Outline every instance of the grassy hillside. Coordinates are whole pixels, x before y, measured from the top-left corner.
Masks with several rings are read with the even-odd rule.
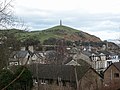
[[[91,35],[82,31],[78,30],[65,26],[61,25],[63,26],[55,26],[51,28],[45,29],[47,30],[37,31],[31,31],[31,32],[19,30],[14,29],[12,30],[4,30],[0,31],[0,33],[3,32],[10,32],[15,33],[15,34],[17,38],[17,39],[21,40],[25,41],[24,40],[28,38],[32,38],[40,40],[42,42],[47,39],[52,38],[64,38],[65,40],[76,41],[80,40],[83,41],[87,41],[85,42],[90,41],[96,42],[101,41],[98,37]]]

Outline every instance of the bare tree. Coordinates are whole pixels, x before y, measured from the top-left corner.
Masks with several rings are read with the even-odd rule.
[[[11,25],[13,21],[12,12],[12,5],[11,4],[12,0],[0,0],[0,29],[8,28],[6,27],[10,25]],[[0,69],[1,69],[8,64],[6,62],[8,59],[8,54],[9,50],[6,43],[7,37],[5,36],[6,34],[1,32],[0,35],[0,53],[1,51],[0,58]]]
[[[10,4],[14,1],[12,0],[0,0],[0,29],[7,29],[13,27],[11,26],[19,25],[20,28],[20,25],[22,29],[24,27],[23,31],[24,30],[26,30],[26,27],[23,25],[25,25],[24,23],[20,23],[18,20],[16,25],[16,20],[14,19],[16,19],[13,14],[12,10],[13,6]],[[13,32],[12,34],[9,32],[10,33],[6,32],[0,32],[0,70],[4,69],[2,68],[7,68],[8,63],[10,54],[11,54],[11,46],[15,47],[18,46],[13,44],[16,43],[16,38],[14,37],[15,35]],[[25,70],[25,68],[23,68],[23,69],[18,76],[14,79],[7,85],[1,90],[5,90],[18,79],[19,79],[21,75],[22,75]],[[24,66],[26,65],[29,59],[28,57],[28,60],[26,62]],[[13,43],[14,38],[15,40]]]
[[[14,6],[11,5],[12,1],[13,0],[0,0],[0,28],[8,28],[6,27],[12,25],[13,21],[14,22],[12,8]]]

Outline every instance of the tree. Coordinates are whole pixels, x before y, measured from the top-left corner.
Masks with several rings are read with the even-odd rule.
[[[6,32],[5,33],[1,33],[0,36],[1,36],[0,39],[1,44],[0,45],[0,53],[1,51],[0,58],[0,70],[3,68],[8,66],[8,63],[10,55],[12,52],[12,51],[17,50],[19,50],[21,45],[21,42],[18,40],[16,38],[14,33]]]
[[[5,31],[5,33],[3,32],[1,33],[1,31],[0,31],[0,51],[1,53],[0,53],[0,70],[3,70],[4,67],[7,67],[8,61],[9,60],[9,56],[10,56],[11,51],[13,48],[16,48],[16,46],[19,46],[17,44],[20,44],[17,41],[15,37],[15,34],[14,33],[11,34],[11,33],[8,32],[6,33],[7,30],[4,30],[4,29],[7,29],[10,28],[11,26],[14,26],[14,20],[15,20],[13,16],[13,13],[12,13],[12,5],[11,5],[12,0],[0,0],[0,29],[1,29]],[[13,86],[13,84],[16,84],[14,86],[16,85],[19,86],[21,84],[20,82],[18,83],[15,82],[17,79],[15,78],[15,79],[11,80],[10,76],[11,77],[11,75],[9,75],[9,73],[6,74],[6,72],[5,73],[4,72],[2,73],[2,71],[0,72],[0,76],[1,77],[0,80],[2,80],[2,81],[0,81],[0,85],[3,85],[1,87],[2,90],[17,90],[12,88],[12,89],[11,88],[9,89],[9,87]],[[25,72],[24,72],[24,69],[22,71],[19,71],[22,72],[23,71],[24,73],[21,73],[22,75],[24,75],[24,73],[29,76],[29,75],[31,75],[30,73],[29,75],[25,73],[26,72],[27,72],[25,68]],[[22,76],[17,74],[15,75]],[[5,84],[4,84],[4,80],[5,80]],[[28,83],[26,82],[27,84],[26,85],[28,85]],[[1,79],[4,78],[4,80]],[[30,90],[30,89],[27,89],[27,90]],[[26,30],[25,28],[24,30]],[[22,79],[24,81],[24,79]],[[27,79],[28,81],[30,81]],[[9,81],[7,82],[7,80]],[[23,90],[23,89],[20,89]],[[23,24],[22,25],[23,26]],[[28,78],[26,77],[26,78]],[[20,78],[19,78],[21,80]],[[8,79],[6,80],[6,79]],[[31,83],[30,84],[31,85]],[[30,88],[32,88],[30,87]],[[21,25],[21,24],[20,25]],[[6,69],[7,69],[7,68]],[[16,76],[17,77],[17,76]],[[24,76],[23,77],[24,77]],[[6,78],[5,78],[6,77]],[[10,78],[10,79],[9,79]],[[3,82],[3,83],[2,82]]]
[[[24,72],[22,74],[19,79],[18,78],[15,82],[15,84],[20,86],[18,87],[22,90],[31,90],[33,86],[32,74],[31,73],[25,66],[21,66],[19,67],[18,67],[15,73],[15,77],[16,77],[20,74],[23,69],[24,68],[25,68]]]
[[[23,43],[23,45],[27,47],[28,46],[32,46],[30,45],[36,46],[41,43],[40,42],[38,39],[33,38],[30,38],[26,39]]]
[[[6,69],[2,69],[4,70],[0,71],[0,90],[8,84],[13,80],[13,74],[10,70]],[[14,90],[13,87],[13,85],[9,86],[6,90]]]
[[[10,15],[12,15],[10,7],[11,7],[11,0],[9,1],[5,0],[1,0],[0,3],[0,28],[6,28],[6,24],[10,24],[12,21],[12,16]],[[6,52],[8,48],[9,47],[4,46],[3,43],[5,44],[6,43],[2,42],[6,40],[6,38],[1,32],[0,35],[0,52],[2,52],[0,55],[0,69],[2,69],[5,64],[6,66],[6,61],[7,57],[6,59],[7,52]]]
[[[11,4],[12,0],[1,0],[0,3],[0,28],[7,28],[8,25],[12,25],[14,18],[13,20],[12,11],[12,5]]]
[[[73,44],[73,42],[68,40],[66,40],[66,46],[72,46]]]
[[[46,45],[55,45],[57,40],[56,38],[50,38],[46,40],[44,40],[43,44]]]
[[[67,55],[66,48],[66,43],[64,39],[60,39],[56,41],[56,46],[57,44],[56,51],[57,54],[56,57],[57,64],[63,64],[64,62],[67,58],[66,59]]]
[[[14,33],[10,33],[9,30],[3,30],[8,28],[6,27],[12,26],[14,22],[14,19],[12,11],[12,4],[11,6],[12,0],[0,0],[0,29],[3,29],[1,30],[0,31],[0,53],[1,51],[0,58],[0,71],[5,65],[7,68],[8,61],[11,51],[11,49],[16,50],[17,50],[19,45],[20,45],[18,40],[15,38],[15,34]]]
[[[0,71],[0,90],[31,90],[33,86],[32,74],[31,73],[25,66],[19,66],[17,67],[13,67],[10,69],[4,69]],[[2,89],[14,80],[14,78],[15,78],[21,73],[24,68],[24,71],[18,79],[7,87],[6,89]],[[14,69],[16,70],[12,70],[12,68]]]

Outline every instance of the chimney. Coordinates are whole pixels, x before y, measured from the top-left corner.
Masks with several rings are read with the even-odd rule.
[[[34,52],[34,47],[32,46],[28,46],[28,50],[32,52]]]

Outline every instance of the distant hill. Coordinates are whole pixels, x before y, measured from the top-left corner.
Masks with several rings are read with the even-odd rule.
[[[54,38],[62,38],[66,40],[74,41],[78,41],[78,40],[87,42],[88,41],[98,42],[101,41],[100,38],[97,37],[93,35],[91,35],[85,32],[79,30],[73,29],[73,28],[61,25],[62,26],[58,25],[60,26],[57,26],[44,30],[38,33],[42,34],[41,35],[41,38],[45,40],[46,39],[51,38],[49,37]]]
[[[73,28],[61,25],[57,26],[55,26],[51,28],[45,29],[47,30],[35,31],[31,31],[31,32],[19,30],[14,29],[12,30],[3,30],[5,31],[1,30],[3,31],[0,30],[0,34],[2,32],[11,32],[15,33],[17,38],[24,41],[25,40],[28,38],[31,38],[40,40],[42,43],[45,39],[46,40],[50,38],[55,38],[68,40],[73,41],[78,41],[78,40],[86,42],[90,41],[95,42],[100,42],[101,40],[101,39],[93,35],[91,35],[87,33],[80,30],[73,29]]]
[[[118,39],[110,39],[106,41],[111,42],[113,42],[119,46],[120,46],[120,40]]]

